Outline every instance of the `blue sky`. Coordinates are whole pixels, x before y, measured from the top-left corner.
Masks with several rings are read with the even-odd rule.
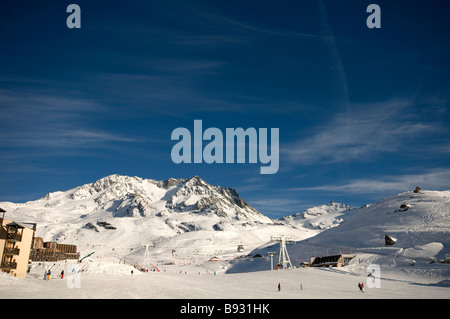
[[[450,53],[448,5],[442,1],[82,1],[2,1],[0,5],[0,178],[0,201],[23,202],[40,198],[49,192],[69,189],[115,173],[161,180],[171,177],[184,178],[198,175],[211,184],[236,188],[241,197],[263,213],[273,218],[295,213],[312,206],[337,201],[356,207],[419,186],[423,189],[450,190],[450,81]],[[180,126],[193,130],[194,119],[201,119],[205,128],[280,128],[280,170],[274,175],[260,175],[260,164],[174,164],[171,159],[171,132]],[[68,29],[66,8],[72,2],[81,7],[81,29]],[[372,2],[381,7],[381,29],[368,29],[366,8]]]

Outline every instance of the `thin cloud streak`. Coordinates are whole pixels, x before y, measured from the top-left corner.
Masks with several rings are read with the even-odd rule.
[[[438,133],[444,129],[440,123],[424,122],[414,116],[414,101],[398,99],[376,104],[359,105],[349,122],[346,113],[337,115],[332,120],[318,128],[316,132],[303,139],[283,145],[279,150],[290,166],[315,164],[320,163],[345,163],[354,161],[361,162],[370,160],[381,153],[392,152],[411,151],[415,150],[405,150],[405,145],[423,134]],[[415,151],[420,151],[420,145],[416,145]]]
[[[99,130],[92,130],[68,128],[54,128],[49,130],[35,130],[24,132],[6,132],[2,134],[2,146],[17,147],[37,147],[60,148],[106,148],[111,143],[135,143],[142,142],[143,139],[134,137],[132,138]]]
[[[339,80],[343,93],[344,102],[346,107],[347,115],[351,117],[351,105],[349,99],[349,89],[347,77],[343,63],[340,55],[338,49],[334,35],[332,30],[329,24],[326,9],[322,0],[319,1],[320,21],[326,35],[324,38],[332,56],[333,66],[336,71],[338,75]]]
[[[129,137],[96,128],[87,128],[86,119],[91,120],[96,117],[103,118],[108,115],[107,108],[94,100],[72,97],[64,97],[60,95],[41,94],[31,91],[22,90],[14,91],[0,90],[0,103],[2,107],[0,118],[4,123],[3,128],[0,132],[1,147],[28,147],[75,148],[107,147],[108,143],[130,143],[143,141],[138,137]]]
[[[333,184],[310,187],[289,188],[290,191],[318,191],[342,193],[357,194],[395,193],[414,189],[417,186],[429,190],[441,190],[450,189],[450,169],[446,168],[440,169],[428,170],[423,173],[388,176],[384,176],[372,178],[359,179],[351,180],[346,183],[340,184]]]

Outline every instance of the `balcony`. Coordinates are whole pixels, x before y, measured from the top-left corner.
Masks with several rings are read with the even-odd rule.
[[[8,240],[17,241],[21,241],[22,239],[22,234],[18,233],[7,233],[7,235],[6,239]]]
[[[7,255],[19,255],[20,253],[20,249],[18,248],[14,248],[8,247],[4,249],[4,254]]]
[[[10,262],[2,261],[1,264],[0,268],[3,269],[16,269],[17,267],[17,263],[15,262]]]

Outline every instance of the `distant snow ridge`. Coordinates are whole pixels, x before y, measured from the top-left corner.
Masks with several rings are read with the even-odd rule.
[[[330,202],[330,203],[326,205],[322,205],[310,208],[303,211],[299,213],[281,218],[279,221],[299,228],[308,228],[318,230],[323,230],[338,226],[347,217],[351,215],[349,212],[353,209],[349,206],[344,204],[334,202]]]

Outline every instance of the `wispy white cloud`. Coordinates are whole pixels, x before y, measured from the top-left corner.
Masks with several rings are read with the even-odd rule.
[[[118,142],[133,142],[137,141],[136,138],[125,137],[118,135],[106,132],[98,131],[92,131],[81,129],[77,130],[66,131],[63,135],[66,137],[72,138],[89,141],[93,140],[94,141],[109,142],[107,141]]]
[[[416,116],[414,111],[417,107],[412,99],[394,99],[381,103],[357,105],[356,110],[350,115],[346,113],[339,114],[313,131],[305,138],[283,145],[280,149],[280,155],[290,166],[320,163],[358,162],[371,160],[381,153],[392,152],[405,152],[420,151],[420,145],[415,145],[415,149],[406,149],[406,145],[423,135],[430,133],[437,133],[446,129],[438,122],[426,121]]]
[[[28,137],[28,143],[37,146],[42,146],[55,148],[107,148],[109,144],[118,142],[121,143],[132,143],[141,141],[141,139],[132,137],[128,137],[99,130],[94,130],[67,128],[56,128],[50,131],[43,132],[37,135]]]
[[[347,77],[343,62],[342,61],[333,32],[328,20],[328,16],[326,10],[323,0],[318,1],[319,6],[320,20],[322,28],[324,31],[325,35],[324,39],[329,49],[331,55],[331,59],[334,69],[336,73],[342,90],[343,98],[346,107],[346,111],[349,115],[351,112],[351,105],[349,99],[349,89]]]
[[[219,23],[227,27],[228,31],[230,27],[231,27],[240,32],[244,30],[248,32],[279,37],[301,38],[322,39],[326,38],[322,35],[313,33],[307,33],[277,28],[273,26],[269,27],[260,25],[251,24],[247,22],[238,21],[238,20],[217,15],[203,13],[202,16],[208,19],[212,23],[219,24]]]
[[[4,132],[0,134],[2,141],[1,146],[5,147],[45,147],[52,148],[53,150],[65,148],[89,148],[93,149],[98,148],[106,148],[115,143],[138,143],[143,141],[143,138],[133,137],[129,137],[100,130],[92,130],[72,128],[62,127],[52,127],[50,128],[44,128],[40,130],[36,129],[30,129],[26,131],[14,132],[15,131]]]
[[[61,94],[39,93],[32,91],[12,91],[0,90],[0,105],[2,105],[2,112],[0,112],[0,119],[3,123],[3,128],[0,132],[0,147],[27,147],[76,148],[93,148],[98,147],[103,148],[112,143],[120,143],[141,142],[140,138],[126,136],[85,124],[94,118],[103,118],[108,116],[107,108],[94,100],[77,97],[61,96]]]
[[[446,190],[450,189],[450,168],[440,168],[438,169],[434,169],[424,170],[423,172],[412,174],[406,174],[379,176],[371,178],[352,179],[340,184],[331,184],[309,187],[299,187],[289,189],[292,191],[317,191],[356,194],[396,193],[413,189],[417,186],[429,190]]]
[[[299,106],[289,102],[281,101],[278,108],[273,107],[274,102],[257,96],[237,95],[229,95],[225,93],[221,95],[211,94],[202,87],[199,87],[192,83],[195,76],[181,72],[176,74],[153,75],[126,73],[102,73],[94,74],[93,78],[102,83],[102,89],[111,101],[126,101],[137,115],[140,110],[148,110],[150,105],[153,114],[175,117],[191,116],[192,113],[199,112],[213,113],[218,112],[234,112],[245,113],[258,112],[264,109],[276,112],[283,108],[294,109]],[[215,68],[220,66],[220,62],[210,64],[206,63],[196,62],[191,65],[186,64],[185,68],[195,68],[200,72],[214,72]],[[176,60],[168,60],[169,65],[160,67],[168,70],[176,67],[170,64]],[[182,59],[178,63],[184,63]]]
[[[181,74],[184,72],[204,72],[213,71],[220,67],[224,66],[227,63],[219,61],[197,60],[193,59],[171,58],[160,58],[150,59],[146,58],[138,63],[140,67],[144,67],[173,73]]]
[[[53,92],[37,92],[33,90],[0,90],[0,106],[1,104],[0,120],[12,121],[16,124],[40,121],[46,123],[52,120],[59,120],[72,118],[83,116],[97,112],[105,113],[107,109],[102,106],[97,101],[90,99],[78,97],[65,97],[62,93],[56,94]]]

